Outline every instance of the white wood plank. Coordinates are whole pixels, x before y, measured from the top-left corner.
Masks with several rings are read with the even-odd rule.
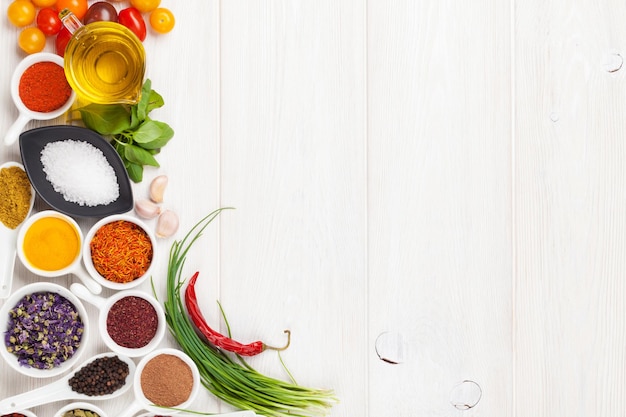
[[[365,343],[367,339],[365,76],[365,3],[357,0],[324,1],[231,1],[222,3],[222,204],[236,207],[235,211],[223,214],[221,265],[221,296],[233,331],[244,340],[266,339],[268,343],[279,344],[283,341],[282,330],[289,327],[293,333],[291,346],[283,355],[287,366],[301,385],[334,389],[341,403],[332,409],[332,416],[366,415],[368,399]],[[251,362],[266,373],[282,378],[286,377],[275,354],[267,352]]]
[[[618,2],[553,2],[549,4],[531,1],[516,11],[516,149],[516,235],[517,257],[516,280],[516,411],[519,416],[590,415],[622,416],[624,407],[624,323],[626,287],[623,278],[626,267],[624,259],[624,156],[622,115],[626,109],[623,68],[615,72],[614,54],[624,52],[624,5]]]
[[[368,162],[369,370],[370,415],[412,416],[417,415],[457,416],[462,413],[450,404],[450,392],[461,380],[474,380],[482,389],[482,398],[475,409],[476,415],[511,416],[512,393],[511,340],[511,192],[509,4],[505,2],[481,1],[468,3],[452,2],[368,1]],[[391,365],[380,360],[373,351],[377,336],[388,330],[402,336],[403,364]]]

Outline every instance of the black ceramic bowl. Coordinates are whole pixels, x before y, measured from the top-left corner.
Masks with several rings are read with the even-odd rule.
[[[69,216],[102,218],[106,216],[128,212],[133,208],[134,203],[131,185],[127,172],[120,157],[114,148],[104,137],[89,129],[76,126],[58,125],[37,128],[23,132],[19,138],[19,143],[22,161],[26,172],[33,187],[39,196],[52,208]],[[50,181],[46,177],[41,159],[41,152],[48,143],[69,140],[86,142],[101,151],[115,173],[119,188],[119,195],[117,199],[105,205],[83,205],[73,202],[67,201],[61,193],[56,191]]]

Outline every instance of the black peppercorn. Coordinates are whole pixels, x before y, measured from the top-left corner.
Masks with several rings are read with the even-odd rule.
[[[69,385],[73,391],[90,396],[99,396],[113,393],[124,385],[129,374],[128,364],[120,359],[116,356],[102,357],[96,359],[82,368],[73,376],[69,379]]]

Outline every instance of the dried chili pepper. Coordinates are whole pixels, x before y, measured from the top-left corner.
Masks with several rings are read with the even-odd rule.
[[[185,303],[191,319],[198,330],[211,344],[218,348],[244,356],[253,356],[259,354],[267,349],[282,351],[286,349],[290,343],[290,330],[284,330],[288,337],[286,345],[282,347],[275,347],[267,345],[261,341],[257,341],[247,344],[243,344],[217,332],[208,325],[201,312],[197,300],[195,289],[195,284],[200,272],[196,272],[190,280],[185,292]]]

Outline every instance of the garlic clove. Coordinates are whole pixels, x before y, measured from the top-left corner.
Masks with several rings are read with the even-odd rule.
[[[170,210],[164,210],[159,216],[157,221],[156,232],[156,236],[159,238],[166,238],[172,236],[178,230],[179,224],[179,220],[178,216],[174,211]]]
[[[150,200],[146,199],[140,199],[135,202],[135,211],[138,216],[145,219],[152,219],[156,217],[161,213],[161,209],[159,205]]]
[[[165,189],[168,183],[168,177],[165,175],[159,175],[152,180],[150,185],[149,192],[150,198],[153,202],[158,203],[162,203],[164,195]]]

